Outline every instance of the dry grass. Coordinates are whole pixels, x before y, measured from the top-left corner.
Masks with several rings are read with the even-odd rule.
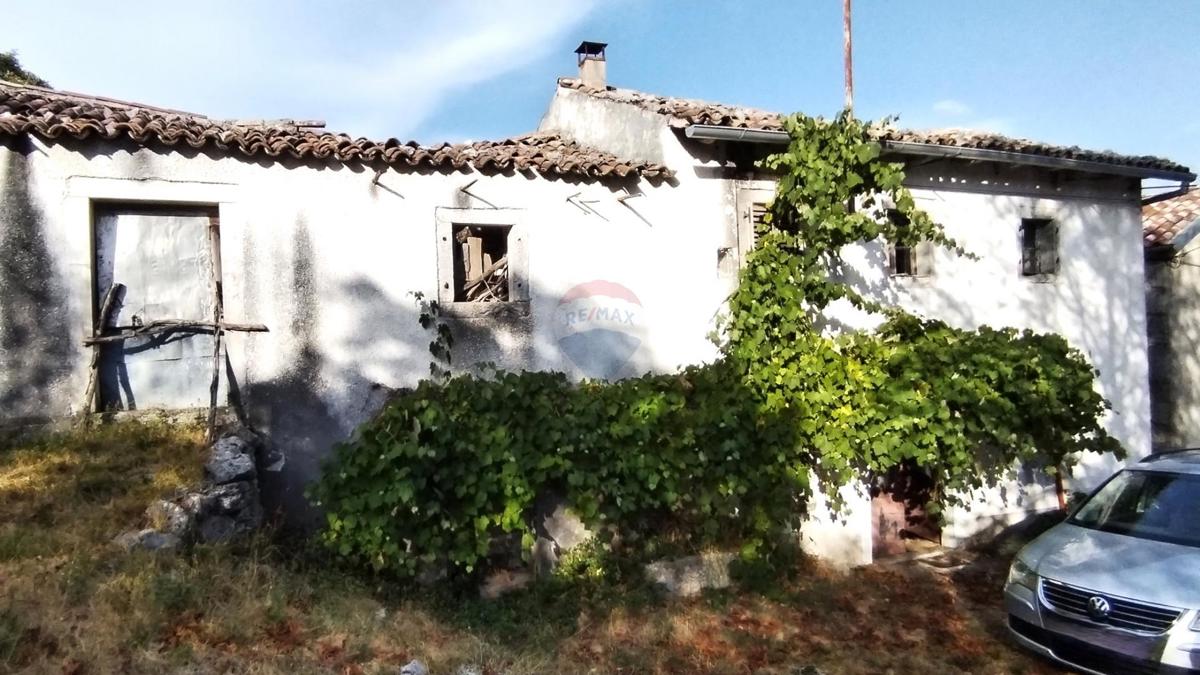
[[[47,673],[393,673],[412,657],[426,661],[437,675],[474,663],[486,673],[789,673],[809,663],[828,673],[1019,673],[1052,671],[1010,648],[1004,640],[998,593],[1002,560],[957,581],[914,570],[863,569],[843,576],[802,561],[795,575],[764,593],[721,593],[690,601],[663,601],[638,583],[558,582],[491,604],[451,592],[408,589],[342,571],[302,546],[286,546],[263,538],[235,547],[198,547],[185,555],[121,554],[108,543],[115,534],[138,524],[143,509],[153,498],[198,479],[202,442],[196,430],[126,424],[98,429],[85,436],[62,436],[0,451],[0,671]]]

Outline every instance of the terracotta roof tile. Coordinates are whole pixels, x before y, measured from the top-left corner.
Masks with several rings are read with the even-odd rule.
[[[1132,156],[1106,151],[1094,151],[1072,146],[1061,146],[985,132],[956,129],[920,131],[881,127],[876,131],[878,140],[1001,151],[1047,157],[1053,157],[1170,172],[1191,173],[1187,167],[1167,159],[1150,156]],[[764,130],[782,130],[780,113],[745,107],[705,102],[698,100],[659,96],[626,89],[589,87],[577,79],[563,78],[558,81],[560,87],[580,91],[596,98],[629,104],[667,117],[669,125],[679,128],[697,124]]]
[[[1194,188],[1182,195],[1144,206],[1142,210],[1144,243],[1147,248],[1170,244],[1178,234],[1190,225],[1200,219],[1200,189]]]
[[[428,146],[391,139],[379,141],[336,134],[285,121],[258,124],[215,120],[196,114],[110,99],[0,82],[0,135],[35,134],[46,139],[127,139],[144,146],[186,146],[198,149],[253,158],[287,158],[451,170],[474,168],[482,172],[534,171],[548,177],[567,176],[594,178],[637,176],[652,179],[669,178],[674,174],[659,164],[628,161],[552,134],[540,133],[497,141]]]
[[[557,81],[560,87],[581,91],[593,97],[636,106],[649,111],[667,116],[669,125],[680,128],[695,124],[703,124],[742,128],[770,130],[781,130],[780,115],[774,112],[744,107],[718,104],[692,99],[659,96],[633,90],[612,88],[598,89],[584,84],[581,80],[570,78],[561,78]]]

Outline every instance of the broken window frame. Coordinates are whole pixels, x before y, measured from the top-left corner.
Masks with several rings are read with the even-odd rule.
[[[510,298],[510,280],[508,262],[508,241],[510,228],[506,226],[488,226],[455,224],[452,231],[452,240],[456,245],[455,254],[451,256],[454,264],[453,280],[451,289],[454,294],[454,302],[508,302]]]
[[[1053,218],[1039,217],[1022,218],[1018,232],[1021,254],[1020,273],[1022,277],[1045,280],[1053,278],[1057,274],[1059,267],[1059,239],[1058,224]]]
[[[438,300],[444,314],[466,317],[516,313],[520,315],[527,314],[530,294],[527,273],[527,240],[523,209],[479,209],[437,208],[436,213],[438,260]],[[484,230],[485,238],[491,228],[507,232],[503,269],[507,284],[507,299],[497,301],[463,300],[458,277],[466,273],[462,244],[456,236],[466,230]],[[496,260],[492,260],[493,273],[489,276],[495,284]]]

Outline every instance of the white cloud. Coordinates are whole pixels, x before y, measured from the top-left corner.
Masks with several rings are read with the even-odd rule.
[[[523,67],[546,55],[558,44],[558,39],[584,18],[593,5],[592,0],[542,6],[521,2],[495,2],[473,5],[456,14],[457,21],[446,31],[427,34],[365,67],[347,62],[318,65],[334,87],[375,107],[386,107],[388,117],[411,130],[434,111],[446,95]],[[487,115],[490,102],[479,101],[479,115]]]
[[[446,0],[418,3],[326,3],[315,0],[281,3],[210,0],[202,7],[164,3],[150,13],[140,6],[103,7],[83,0],[69,0],[56,10],[82,28],[65,40],[62,22],[47,21],[37,3],[19,3],[7,9],[0,30],[0,45],[18,50],[24,64],[59,88],[111,96],[225,117],[287,117],[327,119],[330,129],[378,137],[408,137],[453,92],[527,66],[560,49],[564,65],[570,61],[564,38],[596,8],[598,0]],[[489,102],[480,101],[479,114],[487,115]]]
[[[972,110],[967,104],[957,100],[951,99],[944,99],[933,104],[932,109],[936,113],[948,116],[961,116],[970,114]]]
[[[1008,118],[996,117],[990,118],[982,118],[969,120],[959,125],[961,128],[979,131],[986,131],[1004,135],[1015,135],[1015,126],[1013,120]]]

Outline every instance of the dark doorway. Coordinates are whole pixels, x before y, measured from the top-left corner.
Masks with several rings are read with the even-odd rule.
[[[927,507],[934,495],[935,485],[929,474],[914,462],[908,460],[877,479],[871,489],[873,528],[873,557],[884,558],[906,553],[922,544],[940,544],[941,528],[938,519],[929,513]]]

